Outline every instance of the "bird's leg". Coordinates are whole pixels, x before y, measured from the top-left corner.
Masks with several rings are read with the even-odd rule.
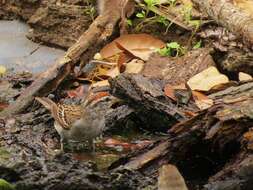
[[[93,154],[94,152],[95,154],[96,147],[95,140],[93,139],[91,140],[89,140],[89,146],[91,146]]]
[[[61,152],[64,152],[64,140],[61,138],[60,142],[61,146],[61,149],[60,147]]]

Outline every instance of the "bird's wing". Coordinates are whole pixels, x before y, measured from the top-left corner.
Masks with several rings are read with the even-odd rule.
[[[35,101],[36,100],[41,103],[44,107],[52,112],[52,108],[56,106],[56,105],[51,99],[44,97],[35,97]]]
[[[66,105],[60,104],[56,107],[58,107],[57,114],[59,115],[55,119],[57,118],[57,122],[65,129],[70,129],[73,123],[81,118],[82,113],[82,109],[81,106]]]

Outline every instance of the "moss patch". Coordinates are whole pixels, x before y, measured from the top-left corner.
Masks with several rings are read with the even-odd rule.
[[[0,190],[14,190],[15,189],[14,186],[9,183],[5,180],[4,179],[0,179]]]

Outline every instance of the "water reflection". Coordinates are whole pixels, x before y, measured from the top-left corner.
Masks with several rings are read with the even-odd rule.
[[[45,70],[53,64],[54,64],[55,60],[64,54],[63,50],[52,48],[34,43],[26,38],[25,34],[26,35],[29,29],[27,25],[18,21],[0,21],[0,65],[3,65],[8,68],[13,68],[16,72],[23,71],[27,71],[37,73],[41,72]]]

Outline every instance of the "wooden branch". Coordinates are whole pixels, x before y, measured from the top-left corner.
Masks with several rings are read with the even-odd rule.
[[[70,74],[71,70],[83,55],[89,50],[94,49],[94,46],[97,47],[103,42],[107,40],[112,34],[115,26],[118,22],[120,18],[120,9],[113,7],[108,9],[112,10],[105,13],[97,17],[95,21],[92,23],[87,31],[81,35],[77,42],[71,47],[68,50],[64,56],[58,60],[56,62],[49,70],[43,73],[26,89],[22,93],[15,102],[15,103],[9,106],[8,108],[1,112],[0,116],[4,117],[19,113],[23,111],[30,105],[34,98],[34,96],[45,96],[54,91],[65,78]]]
[[[253,43],[253,20],[251,15],[246,11],[244,11],[240,9],[229,1],[219,0],[193,0],[194,4],[195,3],[204,11],[217,22],[221,24],[239,36],[242,36],[244,40],[250,44],[252,47]]]

